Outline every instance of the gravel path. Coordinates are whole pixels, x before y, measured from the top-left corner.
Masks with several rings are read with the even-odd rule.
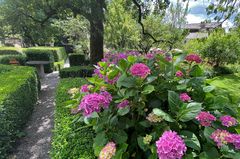
[[[49,159],[49,152],[51,145],[51,139],[53,126],[54,114],[54,94],[56,86],[58,82],[58,74],[59,73],[56,72],[49,74],[41,81],[42,85],[42,89],[39,95],[39,100],[34,110],[31,118],[26,127],[24,131],[26,134],[26,136],[19,140],[17,144],[18,145],[15,151],[10,157],[10,159]]]

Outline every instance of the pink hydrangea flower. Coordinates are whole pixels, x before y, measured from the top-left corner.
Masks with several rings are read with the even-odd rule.
[[[153,53],[148,53],[144,56],[148,59],[153,59],[155,56],[155,54]]]
[[[199,113],[196,118],[200,123],[202,126],[207,126],[205,127],[210,126],[211,126],[212,122],[215,121],[216,121],[216,117],[209,113],[210,112],[205,112],[203,111]]]
[[[216,129],[218,130],[216,130],[211,134],[210,138],[213,139],[213,140],[217,145],[219,148],[224,145],[229,143],[230,139],[229,141],[230,134],[231,135],[228,131],[224,130]]]
[[[132,65],[130,69],[131,74],[134,76],[136,76],[144,79],[145,78],[151,73],[151,71],[148,66],[142,63],[137,63],[133,65]]]
[[[190,101],[191,99],[191,97],[186,93],[181,93],[179,97],[181,101],[186,102],[186,101]]]
[[[177,71],[175,75],[177,76],[175,77],[183,77],[184,73],[183,75],[182,71],[178,70],[180,71]]]
[[[182,138],[175,132],[170,130],[171,131],[165,131],[163,134],[156,143],[157,151],[159,159],[181,159],[185,153],[187,149],[187,148]]]
[[[221,115],[220,120],[223,126],[229,127],[234,126],[237,124],[237,120],[234,118],[228,115],[224,115],[226,116],[222,116]]]
[[[199,55],[195,54],[192,54],[194,53],[187,55],[185,58],[185,60],[189,61],[187,62],[192,62],[201,63],[202,61],[202,60]]]
[[[110,159],[115,155],[116,151],[116,144],[113,142],[109,142],[101,151],[99,157],[99,159]]]
[[[227,135],[226,139],[228,142],[233,144],[235,148],[235,149],[240,150],[240,135],[238,134],[232,134],[228,136]]]
[[[122,108],[124,108],[129,105],[129,101],[127,100],[123,100],[122,102],[117,105],[117,107],[121,109]]]
[[[94,112],[100,112],[101,108],[105,108],[105,109],[109,107],[110,101],[111,103],[112,97],[111,99],[108,93],[108,97],[101,94],[95,93],[91,94],[89,94],[83,97],[79,106],[79,111],[83,111],[84,112],[84,116],[89,116]]]
[[[103,105],[104,108],[108,108],[109,103],[112,101],[112,97],[110,93],[106,91],[102,91],[101,93],[100,91],[100,95],[104,96],[106,100],[105,104],[106,102],[106,104]]]
[[[80,90],[82,90],[80,91],[86,93],[90,91],[89,90],[88,86],[90,85],[84,84],[86,85],[82,85]]]

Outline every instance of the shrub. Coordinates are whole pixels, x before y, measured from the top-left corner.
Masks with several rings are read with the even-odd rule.
[[[30,61],[50,61],[50,64],[44,65],[44,71],[47,73],[51,73],[53,71],[54,61],[54,57],[51,51],[47,50],[31,49],[25,49],[24,51],[27,57],[27,60]]]
[[[33,50],[38,50],[43,52],[45,51],[50,52],[52,53],[54,57],[54,61],[57,62],[64,60],[67,58],[67,55],[64,47],[29,47],[31,48],[27,48]]]
[[[61,78],[66,78],[73,77],[71,78],[80,77],[91,77],[93,73],[94,69],[94,67],[90,66],[75,66],[73,67],[65,68],[59,71],[61,72],[59,74]]]
[[[73,54],[69,54],[69,60],[70,66],[79,66],[86,65],[85,62],[85,55],[81,54],[71,53]]]
[[[240,48],[239,37],[232,33],[231,34],[227,34],[222,31],[215,31],[214,33],[210,34],[210,35],[206,40],[202,46],[200,52],[203,56],[207,58],[208,62],[212,64],[213,66],[217,67],[222,66],[225,64],[233,64],[237,62],[239,58],[240,52]]]
[[[22,54],[22,50],[14,47],[0,47],[0,56],[3,55],[17,55]]]
[[[169,52],[151,55],[127,56],[119,58],[115,65],[106,59],[102,62],[98,63],[99,68],[95,70],[95,75],[91,78],[87,78],[91,85],[84,85],[73,97],[68,103],[76,109],[83,117],[76,116],[75,121],[84,122],[95,130],[96,134],[94,140],[93,147],[95,155],[102,159],[104,153],[108,153],[108,155],[115,155],[114,158],[169,158],[189,158],[238,158],[240,154],[238,144],[240,141],[236,128],[236,119],[238,106],[227,102],[226,99],[215,94],[215,87],[206,84],[204,73],[200,64],[202,60],[198,55],[194,54],[174,53]]]
[[[92,141],[94,134],[91,128],[85,127],[80,123],[74,123],[75,116],[71,115],[69,109],[65,105],[66,102],[70,100],[71,95],[67,93],[69,89],[75,87],[79,88],[79,87],[87,82],[83,79],[78,78],[74,79],[62,79],[58,85],[56,93],[55,120],[54,132],[52,140],[51,158],[56,159],[75,159],[79,158],[84,159],[95,159],[92,148]]]
[[[218,67],[213,67],[213,72],[214,70],[215,75],[220,76],[220,75],[233,74],[234,73],[233,70],[232,70],[229,68],[225,66],[220,66]]]
[[[22,55],[3,55],[5,56],[0,56],[0,64],[8,64],[6,65],[10,64],[10,61],[14,59],[19,62],[20,65],[25,65],[26,61],[26,56]]]
[[[6,158],[7,154],[11,149],[13,144],[17,138],[20,134],[21,130],[24,125],[28,120],[30,115],[37,100],[38,92],[38,80],[36,74],[36,69],[29,67],[0,65],[0,97],[0,154],[0,158],[2,159]]]

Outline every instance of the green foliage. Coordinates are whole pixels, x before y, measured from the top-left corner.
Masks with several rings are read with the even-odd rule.
[[[66,68],[61,69],[59,74],[61,78],[68,78],[73,77],[71,78],[82,77],[91,77],[93,73],[94,69],[94,67],[90,66],[76,66],[72,67]]]
[[[76,78],[74,79],[62,79],[58,85],[56,93],[55,120],[54,132],[52,140],[51,158],[56,159],[95,159],[94,154],[92,149],[93,141],[94,134],[91,128],[85,127],[84,124],[78,123],[73,121],[80,116],[71,115],[68,108],[66,107],[65,103],[70,100],[71,95],[67,93],[69,89],[76,87],[78,88],[87,82],[81,78]]]
[[[2,159],[6,158],[7,154],[12,147],[14,142],[18,138],[17,136],[21,133],[21,129],[28,120],[30,115],[37,100],[38,94],[38,81],[35,69],[28,67],[23,67],[17,66],[19,67],[12,66],[0,65],[0,82],[1,86],[0,93],[0,137],[1,135],[0,142],[0,158]]]
[[[191,40],[187,41],[187,42],[183,47],[183,49],[188,51],[189,52],[201,53],[200,52],[204,44],[204,40],[202,39],[193,39],[195,40]]]
[[[177,54],[169,52],[168,53],[155,55],[154,59],[147,59],[144,55],[137,56],[129,56],[125,59],[121,59],[116,65],[105,62],[99,62],[99,69],[100,75],[87,79],[91,84],[88,93],[77,93],[70,102],[74,102],[74,107],[78,106],[84,96],[89,93],[101,93],[103,88],[113,96],[111,104],[107,108],[100,105],[98,110],[87,116],[81,118],[78,122],[85,122],[88,126],[92,126],[96,134],[94,140],[93,148],[96,156],[98,156],[103,147],[110,141],[115,142],[117,146],[116,151],[117,158],[130,158],[133,154],[135,158],[156,158],[156,142],[165,130],[172,130],[177,132],[184,140],[188,150],[184,157],[193,158],[203,157],[210,158],[219,157],[220,155],[231,156],[230,158],[234,158],[238,157],[238,151],[233,149],[223,152],[213,141],[210,136],[214,130],[221,129],[225,129],[232,133],[237,133],[236,127],[231,128],[223,127],[219,122],[219,117],[228,114],[234,117],[238,116],[237,105],[230,102],[230,99],[222,95],[212,86],[206,81],[201,67],[194,62],[185,60],[186,53],[181,53]],[[202,126],[195,118],[201,111],[211,112],[218,119],[211,126],[207,127]],[[137,63],[142,63],[152,71],[144,78],[138,77],[129,71],[125,70],[132,70],[131,67]],[[192,99],[188,101],[184,101],[181,97],[181,93],[187,93]],[[129,104],[123,108],[118,108],[118,104],[124,100],[128,100]],[[151,141],[147,143],[143,141],[146,135],[151,135]],[[176,77],[175,73],[180,70],[184,73],[182,77]],[[165,57],[170,55],[173,61],[167,61]],[[106,81],[110,79],[117,79],[115,83]],[[140,67],[138,73],[142,71]],[[124,146],[124,149],[119,148]]]
[[[9,65],[11,60],[13,60],[13,59],[19,62],[20,65],[25,65],[26,60],[26,56],[22,55],[3,55],[5,56],[0,56],[0,64],[5,64]]]
[[[44,71],[47,73],[51,73],[53,71],[54,61],[54,56],[52,52],[53,51],[48,50],[34,49],[24,49],[24,53],[25,53],[27,57],[27,61],[50,61],[50,64],[48,64],[44,65]]]
[[[14,47],[0,47],[0,56],[3,55],[18,55],[22,53],[22,51],[19,47],[19,49]]]
[[[124,50],[125,49],[136,48],[139,42],[140,38],[140,31],[137,22],[133,18],[133,16],[131,12],[127,6],[127,1],[125,0],[113,0],[115,1],[111,1],[107,8],[107,12],[106,19],[107,19],[105,29],[105,39],[107,47],[114,48],[120,48]]]
[[[84,51],[89,52],[89,33],[90,25],[88,21],[83,16],[77,15],[76,17],[70,16],[65,19],[55,19],[52,25],[52,26],[57,27],[57,28],[61,34],[63,34],[62,36],[67,39],[69,44],[74,45],[74,47],[77,53],[80,50]]]
[[[86,62],[85,57],[85,55],[83,54],[71,53],[73,54],[69,54],[69,61],[71,68],[73,66],[77,66],[86,65],[85,60]]]
[[[50,52],[52,53],[54,57],[54,61],[57,62],[61,61],[62,60],[66,60],[67,56],[66,52],[64,47],[30,47],[29,49],[28,47],[26,51],[28,52],[29,50],[32,51],[37,51],[41,52],[40,51],[42,52],[47,51],[45,52]]]
[[[206,40],[200,51],[202,55],[208,59],[209,63],[216,67],[221,66],[225,64],[232,64],[237,62],[239,58],[240,54],[240,44],[237,36],[233,33],[226,34],[219,30],[212,33]]]

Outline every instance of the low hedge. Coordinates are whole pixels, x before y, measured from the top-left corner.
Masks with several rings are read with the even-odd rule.
[[[76,116],[70,114],[70,109],[66,107],[65,102],[70,99],[70,95],[67,93],[69,89],[75,87],[79,87],[87,82],[83,79],[79,78],[75,78],[73,79],[61,79],[58,85],[56,93],[55,120],[55,124],[53,133],[51,155],[51,159],[95,159],[94,153],[92,148],[93,142],[94,134],[91,128],[85,126],[87,125],[77,122],[73,122]]]
[[[85,55],[82,54],[72,53],[70,54],[69,55],[69,62],[71,67],[74,66],[80,66],[85,65]]]
[[[4,56],[0,56],[0,64],[4,64],[9,65],[11,60],[16,59],[14,60],[18,61],[20,65],[25,65],[26,61],[26,56],[24,55],[2,55]]]
[[[0,65],[0,124],[0,159],[6,159],[8,152],[12,149],[13,144],[20,134],[21,130],[24,125],[28,120],[32,112],[34,106],[37,100],[38,94],[38,79],[36,74],[36,70],[34,68],[22,66],[18,66]]]
[[[67,78],[72,77],[70,78],[81,77],[91,77],[94,71],[94,67],[90,66],[75,66],[73,67],[65,68],[59,71],[61,72],[59,74],[61,78]]]
[[[52,53],[54,57],[54,61],[57,62],[64,60],[67,58],[67,55],[64,47],[29,47],[31,48],[27,48],[28,51],[28,49],[33,50],[38,50],[43,52],[45,51],[50,52]]]
[[[3,55],[17,55],[22,54],[22,50],[18,48],[14,47],[0,47],[0,56]]]
[[[44,65],[44,69],[45,73],[49,73],[53,72],[54,68],[54,57],[51,51],[47,50],[31,49],[25,49],[24,52],[25,53],[27,57],[27,61],[50,61],[50,64]]]

